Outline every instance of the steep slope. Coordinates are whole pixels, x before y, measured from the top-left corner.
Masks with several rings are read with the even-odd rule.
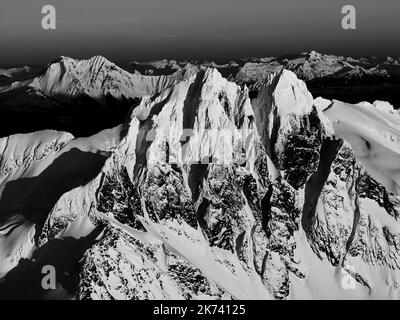
[[[119,138],[119,128],[112,130],[107,130],[89,138],[81,138],[75,139],[70,133],[51,131],[43,131],[30,134],[12,136],[0,139],[0,245],[1,249],[0,270],[1,275],[17,265],[20,258],[27,257],[31,254],[44,222],[49,212],[61,195],[79,185],[84,184],[97,175],[109,153]]]

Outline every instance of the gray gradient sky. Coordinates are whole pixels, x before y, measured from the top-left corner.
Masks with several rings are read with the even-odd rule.
[[[391,55],[400,56],[400,0],[193,0],[44,0],[0,0],[0,66],[28,64],[43,64],[60,55],[82,58],[100,54],[116,62],[162,58],[192,59],[209,58],[217,59],[256,56],[266,56],[307,51],[312,49],[323,52],[347,55]],[[357,10],[357,30],[344,31],[341,27],[341,7],[346,4],[353,4]],[[57,30],[46,31],[41,28],[41,7],[47,4],[55,5],[57,12]]]

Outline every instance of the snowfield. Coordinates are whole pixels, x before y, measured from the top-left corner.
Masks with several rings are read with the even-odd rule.
[[[385,104],[381,107],[382,103],[376,102],[374,105],[366,103],[361,103],[356,105],[348,104],[338,101],[333,101],[332,105],[327,108],[324,112],[331,122],[336,134],[347,141],[351,146],[357,158],[366,168],[373,178],[379,181],[390,191],[399,193],[400,189],[400,117],[399,113],[391,108],[387,109]]]

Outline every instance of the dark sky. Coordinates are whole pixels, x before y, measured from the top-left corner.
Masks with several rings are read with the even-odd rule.
[[[44,64],[60,55],[82,58],[100,54],[113,61],[121,63],[134,60],[147,60],[161,58],[192,59],[211,58],[215,59],[257,56],[267,56],[308,51],[313,49],[321,52],[356,56],[389,55],[400,56],[400,0],[193,0],[44,0],[0,0],[0,66],[28,64]],[[41,28],[41,7],[47,4],[53,4],[57,11],[57,30],[46,31]],[[346,4],[353,4],[357,10],[357,30],[342,30],[341,25],[341,7]]]

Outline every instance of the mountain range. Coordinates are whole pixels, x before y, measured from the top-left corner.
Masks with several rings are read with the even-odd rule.
[[[84,61],[61,56],[33,76],[29,68],[0,70],[5,83],[0,89],[0,257],[0,298],[52,299],[400,299],[400,115],[394,103],[364,99],[357,102],[331,98],[332,86],[350,88],[388,84],[396,86],[398,60],[389,57],[382,61],[339,57],[312,52],[294,56],[223,62],[169,61],[131,63],[125,70],[99,55]],[[41,285],[43,266],[53,265],[57,273],[56,290],[45,290]],[[317,97],[311,87],[328,93]]]

